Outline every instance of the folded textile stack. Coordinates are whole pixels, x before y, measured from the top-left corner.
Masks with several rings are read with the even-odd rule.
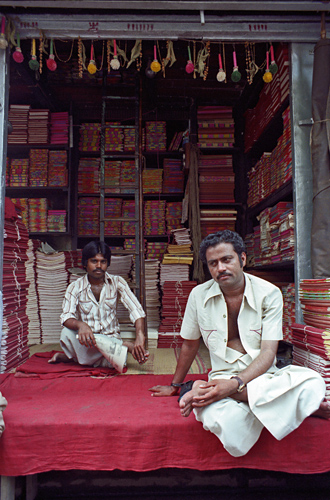
[[[48,149],[30,149],[29,158],[29,187],[46,187],[48,182]]]
[[[92,197],[84,197],[78,199],[78,235],[94,235],[99,233],[99,220],[100,216],[99,207],[99,199]]]
[[[131,218],[135,218],[135,201],[133,200],[123,200],[122,205],[122,216],[124,217]],[[125,236],[130,236],[135,235],[135,223],[132,221],[123,221],[122,224],[122,234]]]
[[[120,125],[120,122],[107,122],[105,130],[105,152],[122,152],[124,149],[123,140],[124,142],[124,136],[122,128]]]
[[[182,202],[180,201],[176,201],[172,202],[167,202],[166,205],[166,225],[167,233],[169,233],[174,230],[179,229],[181,228],[182,208]]]
[[[14,158],[10,160],[9,179],[9,187],[27,187],[29,184],[29,158],[15,159]]]
[[[80,126],[80,135],[79,150],[89,152],[98,152],[100,149],[100,137],[101,125],[98,123],[82,123]]]
[[[166,151],[166,121],[151,121],[146,123],[146,151]]]
[[[28,198],[29,208],[29,233],[47,232],[47,216],[48,202],[46,198]]]
[[[29,109],[28,132],[28,144],[49,144],[49,133],[50,111],[47,109]]]
[[[69,112],[52,112],[50,122],[50,144],[68,144],[69,138]]]
[[[12,132],[8,136],[8,144],[28,144],[28,119],[29,115],[30,105],[21,104],[17,105],[11,104],[9,108],[8,119],[12,126]]]
[[[105,160],[104,180],[105,192],[108,193],[120,193],[120,189],[119,184],[120,184],[120,180],[121,160]]]
[[[224,148],[232,147],[234,144],[234,120],[232,114],[232,107],[224,106],[200,106],[197,111],[198,127],[198,146],[201,148]]]
[[[321,279],[301,279],[298,293],[303,315],[304,322],[308,325],[315,327],[315,328],[330,329],[330,278],[325,278]]]
[[[318,372],[324,380],[326,385],[326,399],[330,402],[330,330],[324,330],[307,325],[305,325],[294,323],[292,327],[293,360],[293,364],[310,368]]]
[[[182,169],[182,160],[173,158],[164,158],[163,165],[164,174],[163,179],[163,193],[183,193],[184,189],[184,175]]]
[[[35,269],[36,265],[36,250],[39,244],[37,240],[33,240],[29,239],[28,242],[27,256],[28,258],[25,264],[26,270],[26,276],[29,283],[27,294],[27,300],[26,313],[29,319],[28,336],[28,345],[39,344],[42,342],[41,336],[41,330],[39,313],[38,298],[36,286],[36,273]]]
[[[49,153],[48,178],[48,186],[63,186],[61,187],[67,186],[68,182],[67,157],[67,151],[54,151],[50,150]]]
[[[165,218],[165,213],[166,201],[162,200],[147,200],[144,205],[144,221],[145,235],[166,235]]]
[[[143,192],[144,194],[149,193],[161,193],[162,191],[162,186],[163,170],[161,169],[144,169],[142,173],[142,178]]]
[[[116,218],[117,217],[121,217],[122,207],[122,198],[106,198],[104,202],[104,212],[105,218],[111,219],[112,217]],[[109,236],[110,235],[121,235],[121,225],[122,225],[121,221],[115,220],[105,220],[104,227],[105,235]]]
[[[80,158],[79,162],[78,171],[78,193],[87,193],[91,194],[99,192],[99,169],[100,161],[99,159],[85,158]]]

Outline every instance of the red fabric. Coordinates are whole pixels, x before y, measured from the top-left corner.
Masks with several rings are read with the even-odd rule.
[[[0,390],[9,402],[4,414],[6,428],[0,440],[0,474],[12,476],[32,474],[55,470],[100,470],[147,471],[162,468],[187,468],[201,470],[213,470],[237,468],[246,468],[308,474],[330,471],[330,422],[316,418],[309,418],[295,431],[280,442],[276,440],[264,429],[259,441],[246,456],[238,458],[230,457],[216,437],[202,428],[191,414],[187,419],[180,416],[176,397],[162,398],[151,397],[148,387],[158,384],[168,384],[172,376],[134,375],[120,375],[104,379],[88,377],[57,378],[50,380],[16,377],[12,374],[0,375]]]
[[[104,368],[100,367],[94,368],[90,366],[86,366],[80,365],[74,362],[64,363],[62,362],[53,364],[47,362],[57,351],[52,351],[50,352],[43,352],[37,353],[32,356],[23,364],[17,368],[15,377],[35,377],[43,379],[50,379],[62,377],[73,377],[100,376],[113,375],[117,373],[115,369]]]

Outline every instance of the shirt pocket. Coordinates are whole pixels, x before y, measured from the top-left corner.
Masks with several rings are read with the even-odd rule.
[[[217,349],[219,341],[219,333],[217,329],[209,327],[200,326],[201,335],[202,335],[204,342],[206,346],[209,350],[214,352]]]
[[[107,311],[112,311],[116,312],[117,306],[117,298],[115,297],[111,298],[106,298],[104,301],[104,306]]]
[[[261,339],[262,329],[260,325],[258,324],[254,324],[256,325],[250,325],[250,327],[246,334],[246,338],[249,346],[256,349],[259,349],[261,345]]]
[[[86,315],[88,315],[91,311],[93,307],[93,305],[91,301],[84,301],[80,300],[79,303],[79,307],[80,311]]]

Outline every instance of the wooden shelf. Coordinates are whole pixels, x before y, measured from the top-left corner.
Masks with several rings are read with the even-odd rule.
[[[247,208],[248,217],[252,217],[257,215],[265,209],[274,205],[280,201],[282,201],[286,198],[292,197],[292,179],[288,181],[270,195],[266,198],[258,203],[258,204],[250,208]]]

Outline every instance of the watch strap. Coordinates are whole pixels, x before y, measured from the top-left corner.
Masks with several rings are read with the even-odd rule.
[[[238,393],[241,393],[245,387],[246,385],[241,379],[239,376],[232,376],[231,379],[235,379],[237,380],[239,384],[237,390]]]

